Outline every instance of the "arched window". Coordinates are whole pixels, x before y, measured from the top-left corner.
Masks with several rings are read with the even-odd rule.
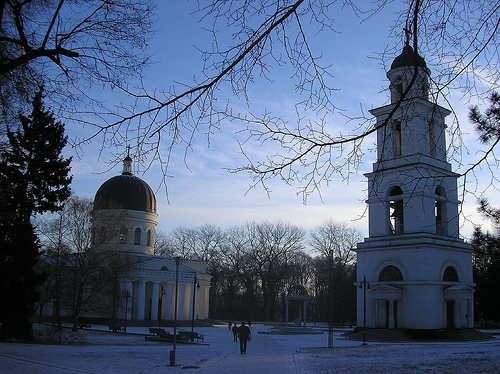
[[[404,225],[403,202],[402,196],[403,192],[400,187],[395,187],[390,190],[389,196],[389,214],[391,230],[391,233],[395,235],[404,233]]]
[[[403,281],[403,276],[401,272],[397,267],[393,265],[390,265],[383,268],[379,275],[378,281],[380,282],[399,281]]]
[[[401,126],[401,122],[399,121],[393,121],[393,139],[394,153],[394,157],[398,157],[402,155],[402,141]]]
[[[391,93],[392,95],[391,102],[394,103],[398,102],[401,98],[403,94],[403,85],[402,76],[396,76],[393,81]]]
[[[136,228],[135,230],[134,241],[134,245],[140,245],[141,243],[141,230],[140,228]]]
[[[159,270],[164,271],[169,271],[168,267],[166,266],[164,266]]]
[[[126,244],[128,240],[128,229],[126,227],[122,227],[120,230],[119,240],[120,244]]]
[[[458,274],[455,268],[451,266],[448,266],[445,270],[443,274],[443,281],[450,282],[459,282],[459,279]]]
[[[435,191],[435,195],[437,195],[435,202],[435,214],[436,230],[436,234],[441,235],[447,235],[446,228],[447,230],[446,219],[446,195],[443,187],[438,186]]]
[[[151,231],[152,230],[148,229],[146,235],[146,244],[147,246],[151,246]]]

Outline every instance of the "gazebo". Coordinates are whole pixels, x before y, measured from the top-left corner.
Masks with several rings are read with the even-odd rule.
[[[300,322],[299,326],[302,326],[302,322],[304,328],[306,328],[307,314],[306,315],[307,306],[307,302],[313,298],[308,296],[307,292],[304,286],[303,286],[298,283],[293,286],[290,289],[287,296],[285,297],[286,309],[286,327],[289,327],[288,322],[289,324],[289,303],[292,301],[298,301],[303,303],[302,309],[299,309],[299,320]]]

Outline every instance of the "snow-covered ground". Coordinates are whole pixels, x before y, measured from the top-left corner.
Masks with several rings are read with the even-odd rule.
[[[186,370],[199,373],[236,374],[244,373],[261,374],[274,373],[454,373],[500,373],[500,340],[474,343],[428,343],[382,344],[371,343],[362,347],[359,342],[343,340],[340,333],[335,333],[335,347],[331,349],[325,348],[327,344],[327,333],[316,335],[280,335],[258,334],[258,332],[268,332],[271,327],[255,324],[251,326],[253,340],[249,343],[246,356],[239,353],[239,343],[233,342],[232,333],[224,326],[196,328],[197,332],[205,335],[205,345],[188,345],[178,344],[176,348],[176,366],[169,366],[172,344],[145,341],[144,337],[148,332],[147,328],[128,328],[128,334],[120,334],[104,331],[79,331],[74,339],[78,344],[64,345],[0,343],[0,374],[23,373],[33,374],[44,373],[56,374],[65,373],[166,373]]]

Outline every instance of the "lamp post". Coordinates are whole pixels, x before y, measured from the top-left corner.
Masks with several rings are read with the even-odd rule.
[[[175,366],[176,343],[177,327],[177,320],[178,298],[178,288],[179,266],[182,260],[181,257],[175,257],[176,271],[175,293],[174,312],[174,328],[173,345],[173,349],[170,353],[170,366]]]
[[[196,291],[200,289],[200,285],[198,280],[197,282],[197,277],[196,272],[194,276],[193,291],[192,310],[192,316],[191,331],[193,334],[194,330],[195,310],[195,305],[196,297],[195,299],[196,294]]]
[[[334,262],[338,262],[341,260],[340,257],[333,257],[333,250],[330,250],[327,260],[329,264],[329,306],[328,329],[328,348],[333,348],[334,343],[333,324],[333,316],[334,306],[333,302],[334,288],[333,275],[334,266]]]
[[[125,310],[124,327],[124,332],[126,333],[127,324],[128,306],[128,301],[130,297],[130,294],[127,288],[124,298],[125,296],[126,304]]]
[[[370,285],[366,280],[366,276],[364,276],[363,282],[361,282],[359,286],[360,290],[362,287],[363,291],[363,341],[362,345],[367,345],[366,340],[366,289],[370,289]]]
[[[165,289],[162,283],[160,293],[158,313],[159,313],[158,318],[158,324],[160,330],[161,328],[161,323],[162,311],[163,297],[165,294]]]

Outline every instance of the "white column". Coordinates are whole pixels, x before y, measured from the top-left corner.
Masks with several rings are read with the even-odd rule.
[[[184,320],[185,318],[184,314],[185,306],[185,287],[186,285],[182,283],[180,283],[179,286],[179,293],[178,298],[179,296],[178,303],[178,320]]]
[[[137,320],[144,320],[145,301],[145,297],[146,281],[142,280],[138,280],[137,283]]]
[[[165,320],[172,320],[172,314],[173,298],[173,290],[174,284],[172,283],[167,283],[166,286],[166,291],[164,308],[165,312]]]
[[[151,320],[158,320],[158,314],[159,310],[158,306],[159,296],[159,288],[160,282],[158,281],[154,281],[152,287],[152,294],[151,315]]]
[[[193,314],[193,287],[190,285],[189,284],[187,300],[188,306],[188,319],[191,320],[192,320]]]
[[[205,308],[204,312],[205,314],[204,318],[209,318],[209,292],[210,286],[206,285],[208,286],[205,286]]]

